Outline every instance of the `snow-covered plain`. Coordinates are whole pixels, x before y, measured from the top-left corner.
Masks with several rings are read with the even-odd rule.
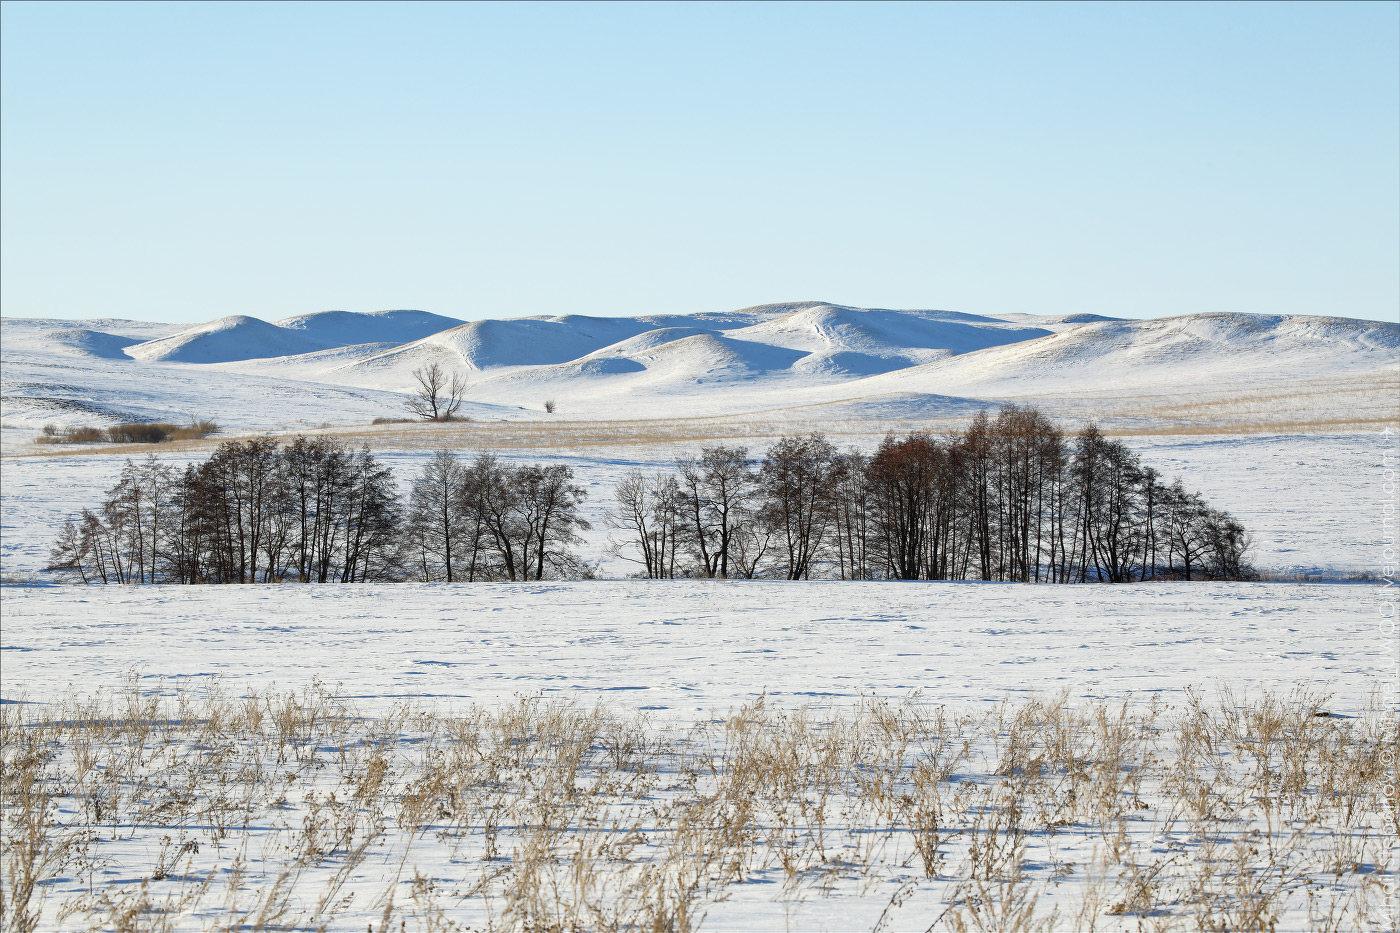
[[[116,688],[130,671],[149,679],[220,678],[231,687],[299,686],[318,676],[373,711],[403,696],[496,703],[524,693],[603,699],[684,719],[709,718],[764,692],[787,703],[849,703],[862,694],[896,697],[917,689],[934,702],[968,704],[1068,689],[1075,701],[1164,692],[1176,699],[1185,685],[1281,688],[1302,683],[1336,695],[1337,711],[1357,710],[1397,658],[1377,619],[1384,589],[1373,585],[1239,584],[1141,584],[1113,587],[943,583],[595,581],[538,584],[192,587],[13,587],[5,589],[5,696],[52,701],[71,689]]]
[[[1400,326],[1331,318],[1194,315],[1146,322],[1014,315],[996,319],[936,311],[896,312],[803,301],[707,315],[598,319],[567,315],[466,323],[420,312],[310,314],[274,323],[238,316],[191,328],[115,320],[1,322],[0,569],[8,579],[39,577],[56,528],[112,485],[124,457],[152,452],[178,463],[205,456],[218,439],[166,449],[43,448],[32,444],[40,426],[213,417],[230,433],[324,431],[369,443],[405,484],[436,446],[568,463],[589,491],[586,557],[599,559],[600,581],[533,585],[162,588],[7,586],[0,590],[0,697],[42,708],[135,681],[153,694],[216,682],[231,695],[303,689],[316,679],[373,723],[406,697],[445,708],[508,709],[524,695],[647,717],[662,731],[723,722],[761,695],[776,707],[846,711],[873,697],[896,701],[918,691],[925,702],[984,713],[1005,696],[1019,702],[1064,692],[1070,707],[1156,696],[1179,710],[1189,686],[1240,703],[1305,687],[1335,715],[1354,718],[1374,699],[1393,717],[1399,653],[1389,589],[1376,585],[1200,584],[1064,587],[973,584],[635,582],[628,562],[609,555],[602,517],[616,479],[632,467],[654,468],[716,440],[760,449],[786,431],[826,430],[839,443],[870,447],[888,430],[946,430],[1003,401],[1037,404],[1072,428],[1091,418],[1244,522],[1254,536],[1256,565],[1275,572],[1383,572],[1395,508]],[[926,927],[948,909],[949,884],[916,882],[905,857],[877,876],[814,875],[802,898],[768,869],[726,888],[705,919],[707,928],[869,929],[898,901],[889,928]],[[397,415],[413,368],[434,360],[472,372],[468,425],[368,428],[370,418]],[[1027,869],[1049,905],[1075,903],[1102,826],[1034,841]],[[128,893],[148,878],[163,828],[151,826],[112,846],[103,885]],[[1398,914],[1360,909],[1355,893],[1396,865],[1393,843],[1340,882],[1343,921],[1383,930]],[[1179,868],[1200,855],[1152,823],[1156,811],[1125,826],[1135,847]],[[444,885],[467,874],[452,851],[421,845],[414,856]],[[1172,912],[1099,916],[1099,928],[1134,929],[1187,921]],[[336,921],[345,930],[380,923],[379,906],[359,904]],[[53,905],[93,880],[72,873],[49,887]],[[1287,907],[1282,930],[1315,925],[1307,901]],[[457,903],[454,919],[479,926],[494,922],[473,901]],[[358,878],[365,886],[397,877],[383,859]],[[190,929],[218,922],[209,913],[183,918]],[[559,416],[540,411],[544,399],[558,400]],[[653,803],[678,801],[673,787]]]
[[[561,584],[167,588],[6,587],[5,699],[105,724],[147,708],[157,728],[86,783],[58,738],[52,748],[54,831],[80,826],[93,805],[109,815],[100,836],[71,839],[33,903],[45,926],[103,927],[123,911],[171,912],[175,929],[195,929],[270,915],[291,925],[350,931],[387,922],[511,928],[565,917],[588,927],[651,914],[647,892],[688,904],[684,929],[923,929],[952,916],[1005,928],[1009,909],[1059,929],[1191,928],[1197,923],[1263,916],[1280,930],[1330,924],[1381,930],[1394,921],[1396,847],[1373,766],[1352,805],[1305,816],[1298,803],[1330,797],[1277,790],[1285,805],[1257,799],[1258,749],[1239,744],[1207,773],[1184,760],[1201,711],[1252,730],[1280,713],[1350,754],[1393,741],[1393,640],[1377,621],[1385,593],[1373,585],[1225,584],[1035,587],[1009,585],[603,581]],[[1093,782],[1057,770],[1007,771],[1021,734],[1045,755],[1064,727]],[[583,757],[565,767],[531,735],[584,729]],[[238,697],[257,697],[261,734],[211,724],[242,709]],[[792,760],[799,791],[792,793],[743,769]],[[489,762],[526,760],[502,773],[456,751],[469,733]],[[949,768],[930,798],[917,775],[920,761]],[[1128,758],[1102,771],[1114,735],[1126,736]],[[1127,781],[1091,807],[1073,793]],[[1213,800],[1194,820],[1182,809],[1195,792]],[[454,773],[473,790],[463,799],[441,783]],[[204,695],[234,697],[234,705],[199,705]],[[151,707],[136,695],[182,698]],[[1009,805],[1014,787],[1034,796]]]

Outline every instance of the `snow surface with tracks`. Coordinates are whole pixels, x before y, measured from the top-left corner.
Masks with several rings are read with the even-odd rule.
[[[762,694],[770,705],[831,715],[880,698],[917,701],[995,719],[996,702],[1063,696],[1070,709],[1134,700],[1180,710],[1189,687],[1220,703],[1303,690],[1332,716],[1350,720],[1393,688],[1394,641],[1377,619],[1388,593],[1373,584],[1169,584],[1058,586],[952,583],[602,581],[546,584],[160,587],[4,587],[4,701],[45,704],[122,691],[131,678],[148,694],[208,686],[225,695],[277,695],[323,682],[357,713],[380,717],[410,698],[426,710],[502,709],[532,697],[648,719],[659,736],[709,723],[715,728]],[[948,873],[926,880],[891,832],[872,875],[852,869],[793,890],[775,865],[756,865],[705,907],[704,930],[833,929],[935,928],[956,892],[968,841],[959,835],[947,841]],[[357,869],[348,887],[376,892],[387,885],[407,903],[409,878],[430,877],[446,891],[454,921],[495,929],[490,905],[456,889],[493,864],[446,845],[451,837],[390,831]],[[1045,910],[1064,908],[1053,928],[1071,929],[1105,841],[1090,823],[1030,834],[1022,865]],[[244,828],[248,839],[222,853],[207,844],[198,865],[219,884],[236,875],[257,890],[270,890],[286,857],[281,846],[309,805],[282,798],[273,819]],[[145,891],[156,850],[208,828],[158,825],[132,828],[99,844],[101,886],[126,897]],[[1149,802],[1122,823],[1120,842],[1167,867],[1191,849],[1190,831],[1165,829]],[[374,929],[382,903],[347,900],[330,930]],[[93,885],[76,869],[48,884],[49,914]],[[1344,879],[1325,877],[1326,896],[1346,897],[1381,868],[1358,867]],[[300,796],[351,792],[312,774],[286,778]],[[1163,913],[1117,915],[1116,907],[1096,919],[1098,929],[1130,930]],[[1301,929],[1309,922],[1296,881],[1280,928]],[[995,781],[984,763],[974,754],[958,782]],[[311,893],[328,883],[336,859],[300,878]],[[218,916],[173,917],[175,929],[198,929]],[[1323,831],[1308,843],[1323,860],[1336,840]],[[678,791],[672,786],[637,804],[660,808]],[[1395,916],[1371,904],[1363,929]],[[159,879],[169,888],[203,876],[191,871]],[[1371,826],[1372,852],[1395,852]],[[1113,880],[1099,913],[1125,893]],[[847,839],[834,814],[830,839]],[[421,737],[403,735],[405,757]],[[852,826],[855,847],[870,830]]]
[[[1260,584],[1161,584],[1065,586],[963,583],[597,581],[524,584],[166,587],[6,587],[4,643],[5,696],[53,701],[69,690],[117,686],[130,671],[146,678],[221,678],[230,686],[298,686],[318,677],[371,706],[405,695],[492,703],[539,692],[584,700],[600,699],[689,718],[721,714],[764,691],[787,702],[849,702],[863,693],[897,697],[917,689],[935,703],[969,703],[1069,689],[1074,699],[1113,698],[1222,683],[1273,689],[1304,683],[1337,695],[1339,710],[1356,709],[1397,658],[1376,617],[1383,589],[1374,585]]]

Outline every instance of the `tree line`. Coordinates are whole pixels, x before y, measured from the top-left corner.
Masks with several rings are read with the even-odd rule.
[[[437,453],[414,480],[406,498],[400,496],[392,471],[369,452],[330,438],[299,437],[284,445],[269,437],[222,443],[208,460],[179,471],[151,456],[141,463],[128,462],[103,504],[64,526],[52,550],[50,569],[86,583],[213,583],[433,581],[533,580],[586,575],[588,569],[572,550],[587,523],[578,514],[585,490],[573,483],[567,466],[512,465],[486,453],[466,464],[447,451]]]
[[[1007,405],[994,418],[981,413],[959,434],[887,436],[875,451],[839,450],[821,434],[781,438],[756,459],[743,447],[713,446],[662,470],[628,472],[617,485],[606,518],[613,554],[634,563],[645,577],[902,579],[1058,582],[1248,578],[1248,535],[1239,523],[1175,481],[1168,484],[1122,442],[1106,438],[1092,425],[1069,437],[1034,408]],[[222,443],[207,460],[179,470],[154,458],[127,463],[102,505],[65,524],[52,550],[50,569],[87,583],[429,582],[518,581],[589,577],[593,568],[575,550],[589,524],[580,513],[586,494],[568,466],[507,462],[487,452],[468,459],[446,450],[434,453],[401,496],[391,470],[369,452],[332,438],[298,437],[284,444],[267,437]]]
[[[631,471],[618,485],[609,524],[619,535],[616,553],[636,562],[646,576],[965,580],[1072,583],[1169,579],[1244,579],[1253,573],[1246,560],[1250,540],[1241,524],[1175,480],[1169,484],[1121,441],[1109,440],[1092,424],[1070,438],[1035,408],[1007,405],[993,418],[982,412],[960,434],[887,436],[875,451],[839,450],[820,434],[783,438],[754,460],[743,447],[714,446],[663,471]]]

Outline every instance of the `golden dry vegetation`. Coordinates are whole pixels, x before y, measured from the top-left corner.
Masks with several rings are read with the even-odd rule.
[[[1400,723],[1378,698],[1353,716],[1335,716],[1314,693],[1187,696],[1176,708],[1150,702],[1070,704],[1064,695],[963,712],[906,699],[864,698],[852,708],[781,708],[762,696],[724,718],[683,726],[653,723],[645,714],[528,696],[503,706],[440,709],[408,700],[368,717],[318,682],[296,692],[141,691],[134,680],[121,693],[51,706],[13,702],[0,707],[3,760],[3,925],[6,930],[324,929],[693,930],[726,902],[780,903],[790,917],[837,896],[874,900],[875,927],[966,930],[1111,929],[1187,930],[1384,929],[1394,918],[1395,839],[1400,833],[1392,783]]]

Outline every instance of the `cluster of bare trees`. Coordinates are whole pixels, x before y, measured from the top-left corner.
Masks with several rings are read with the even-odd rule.
[[[905,579],[1071,582],[1248,577],[1248,537],[1239,523],[1175,481],[1168,485],[1121,442],[1104,438],[1093,425],[1069,437],[1034,408],[1007,405],[993,418],[983,413],[958,435],[887,437],[873,453],[839,450],[820,434],[780,439],[755,461],[743,447],[714,446],[663,471],[632,471],[619,482],[607,520],[615,553],[638,564],[646,577]],[[591,569],[574,550],[588,524],[579,513],[586,493],[566,465],[512,464],[486,452],[468,460],[444,450],[433,455],[400,498],[392,472],[368,452],[329,438],[297,438],[284,445],[269,437],[223,443],[207,461],[178,470],[153,458],[127,465],[102,506],[65,525],[53,550],[51,567],[87,582],[154,583],[356,582],[411,579],[427,582],[519,581],[590,576]]]
[[[667,470],[629,473],[618,486],[609,519],[617,553],[638,563],[646,576],[997,580],[1033,582],[1112,582],[1164,578],[1240,579],[1249,575],[1247,534],[1239,523],[1175,481],[1169,485],[1122,442],[1107,439],[1092,425],[1070,438],[1035,408],[1007,405],[993,418],[982,413],[960,435],[887,437],[874,453],[838,450],[820,434],[783,438],[756,461],[743,448],[716,446]]]
[[[585,568],[569,548],[578,541],[574,529],[587,527],[577,513],[584,493],[565,466],[508,465],[487,454],[466,465],[446,451],[435,456],[413,483],[406,503],[400,498],[392,472],[365,448],[354,449],[334,439],[298,437],[285,446],[268,437],[222,443],[208,460],[179,471],[153,458],[127,465],[103,504],[64,526],[52,551],[51,568],[88,583],[159,583],[363,582],[389,580],[521,580],[580,575]]]
[[[406,577],[426,582],[470,582],[486,580],[533,580],[587,576],[588,568],[571,548],[581,540],[576,532],[590,528],[578,512],[587,491],[574,483],[572,469],[563,465],[509,464],[486,452],[467,463],[445,449],[436,453],[413,484],[404,523],[404,569]]]

